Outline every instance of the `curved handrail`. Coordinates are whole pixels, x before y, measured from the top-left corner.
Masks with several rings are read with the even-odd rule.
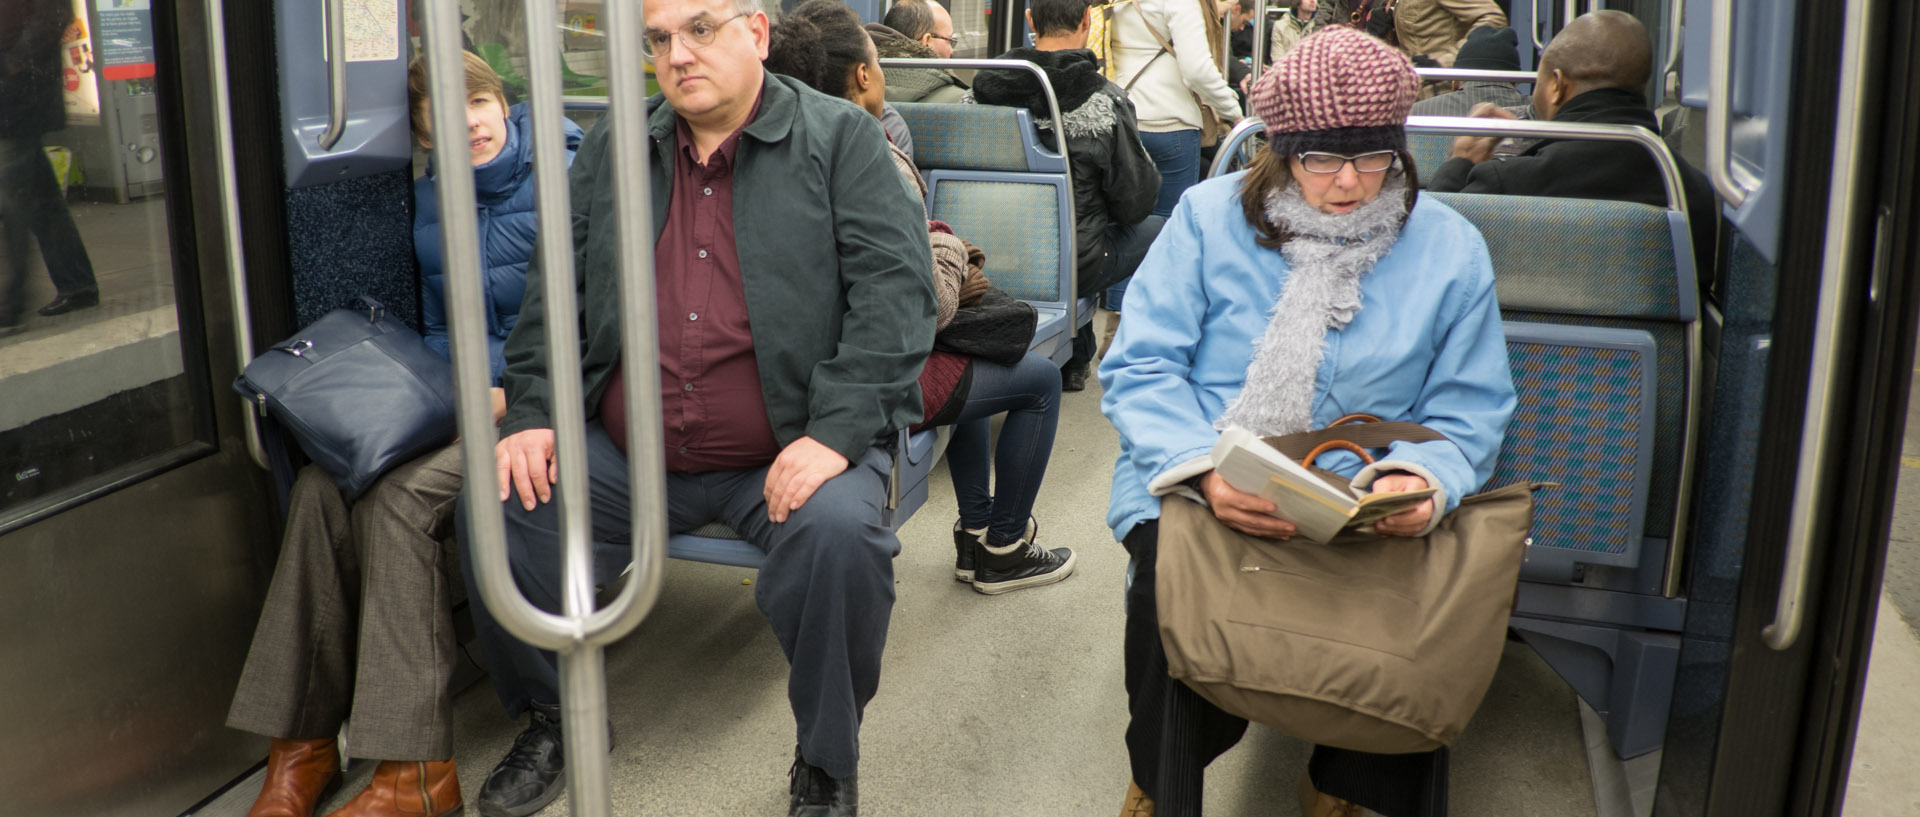
[[[215,140],[220,186],[219,204],[224,231],[222,251],[227,271],[228,290],[232,312],[238,371],[244,371],[254,353],[250,304],[241,225],[229,84],[229,70],[225,44],[223,0],[209,0],[207,10],[207,32],[213,97],[212,104],[216,121]],[[250,459],[261,469],[270,470],[258,423],[257,407],[249,400],[242,415],[243,432]]]
[[[1077,230],[1077,214],[1074,207],[1075,191],[1065,129],[1063,124],[1057,95],[1046,72],[1036,64],[1025,60],[997,59],[929,59],[883,58],[878,61],[883,68],[926,68],[947,69],[956,68],[986,70],[1025,70],[1038,78],[1048,105],[1057,151],[1061,157],[1067,192],[1067,230]],[[1063,295],[1067,310],[1069,338],[1077,336],[1079,330],[1077,309],[1078,295],[1078,265],[1069,261],[1068,266],[1070,273],[1067,291]]]
[[[1715,2],[1710,15],[1709,38],[1709,74],[1705,142],[1708,175],[1715,189],[1728,204],[1737,209],[1743,205],[1753,190],[1740,183],[1732,174],[1729,146],[1731,130],[1733,10],[1734,2]]]
[[[1681,24],[1682,16],[1682,0],[1670,0],[1667,4],[1669,13],[1668,28],[1669,34],[1667,51],[1660,75],[1663,79],[1678,70],[1683,41]]]
[[[573,815],[603,817],[609,813],[605,686],[600,649],[638,626],[658,598],[666,557],[664,462],[657,366],[631,366],[627,409],[633,575],[608,607],[595,610],[587,485],[583,394],[578,355],[548,354],[559,490],[563,566],[560,614],[539,610],[521,594],[510,573],[493,451],[496,434],[488,401],[479,397],[491,380],[479,262],[477,220],[446,217],[440,231],[455,374],[465,476],[463,508],[480,596],[504,629],[529,644],[558,652],[569,794]],[[639,6],[612,2],[603,11],[608,44],[610,98],[632,102],[611,106],[610,175],[620,224],[651,224]],[[540,265],[548,314],[571,315],[577,312],[566,165],[559,139],[535,139],[534,146]],[[650,229],[623,229],[615,237],[622,329],[622,357],[630,362],[658,360]],[[557,18],[556,0],[527,0],[531,111],[539,133],[561,133],[559,32],[545,22]],[[432,99],[457,100],[466,96],[457,3],[426,3],[423,18]],[[436,139],[433,158],[442,169],[434,186],[441,213],[472,213],[476,207],[473,174],[446,170],[470,167],[463,143]],[[577,320],[547,320],[545,340],[550,351],[579,348]],[[464,129],[464,105],[435,105],[432,112],[435,131],[446,133]]]
[[[1417,133],[1627,142],[1638,144],[1651,153],[1660,169],[1669,209],[1684,213],[1687,209],[1683,177],[1678,163],[1662,138],[1642,126],[1460,117],[1414,116],[1408,118],[1406,129],[1408,133]],[[1209,176],[1218,175],[1242,142],[1254,132],[1265,128],[1253,116],[1236,125],[1222,142]]]
[[[331,150],[341,138],[347,124],[347,68],[344,14],[344,0],[326,0],[324,11],[328,51],[327,81],[329,108],[327,128],[318,138],[318,145],[323,150]]]
[[[1423,82],[1448,81],[1479,82],[1492,82],[1522,84],[1536,82],[1537,73],[1529,71],[1513,71],[1480,69],[1430,68],[1415,68]]]
[[[1856,253],[1853,226],[1859,208],[1860,158],[1865,106],[1858,104],[1866,67],[1865,31],[1871,30],[1871,4],[1853,0],[1847,3],[1841,50],[1843,56],[1839,81],[1839,114],[1830,182],[1826,238],[1807,386],[1808,402],[1804,414],[1781,580],[1773,621],[1762,629],[1762,642],[1775,651],[1792,648],[1804,627],[1806,593],[1811,579],[1811,551],[1830,458],[1837,452],[1834,434],[1838,423],[1832,409],[1834,398],[1846,385],[1839,373],[1846,346],[1841,335],[1841,317],[1854,298],[1854,285],[1847,273]]]

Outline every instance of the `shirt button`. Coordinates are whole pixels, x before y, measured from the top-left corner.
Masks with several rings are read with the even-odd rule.
[[[713,192],[712,189],[709,187],[704,189],[704,195],[711,196]]]
[[[687,453],[687,448],[683,446],[679,448],[679,453],[683,455]]]
[[[683,386],[685,391],[691,391],[695,388],[692,383],[688,383]]]
[[[689,313],[688,318],[689,321],[696,321],[698,317],[697,313]]]
[[[698,251],[698,258],[704,259],[708,257],[708,253],[705,249]]]

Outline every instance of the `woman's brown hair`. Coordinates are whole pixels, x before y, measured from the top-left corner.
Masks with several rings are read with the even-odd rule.
[[[1261,147],[1241,183],[1240,196],[1245,217],[1258,233],[1257,244],[1276,251],[1295,237],[1284,228],[1267,219],[1266,206],[1269,196],[1293,183],[1289,162],[1292,157],[1279,154],[1270,147]],[[1420,185],[1412,155],[1404,149],[1396,151],[1398,162],[1389,172],[1403,173],[1408,181],[1405,196],[1408,217],[1415,206]]]

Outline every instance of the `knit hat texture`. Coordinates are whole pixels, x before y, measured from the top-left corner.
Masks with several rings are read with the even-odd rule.
[[[1305,39],[1279,59],[1250,91],[1251,106],[1266,125],[1270,148],[1286,156],[1315,150],[1350,154],[1378,150],[1406,151],[1405,122],[1421,85],[1410,59],[1400,51],[1363,32],[1349,27],[1327,27]]]
[[[1510,28],[1495,28],[1487,26],[1481,26],[1473,29],[1458,51],[1453,64],[1454,68],[1467,69],[1520,71],[1517,47],[1517,34]]]

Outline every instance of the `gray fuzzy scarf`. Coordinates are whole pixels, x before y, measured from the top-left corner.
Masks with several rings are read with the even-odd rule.
[[[1361,280],[1395,244],[1406,213],[1406,175],[1395,172],[1372,201],[1347,214],[1329,215],[1306,203],[1295,184],[1270,194],[1265,210],[1269,219],[1295,236],[1279,250],[1289,266],[1288,276],[1251,363],[1243,390],[1214,424],[1219,430],[1238,425],[1266,437],[1311,431],[1315,378],[1325,352],[1327,331],[1343,329],[1362,308]]]

